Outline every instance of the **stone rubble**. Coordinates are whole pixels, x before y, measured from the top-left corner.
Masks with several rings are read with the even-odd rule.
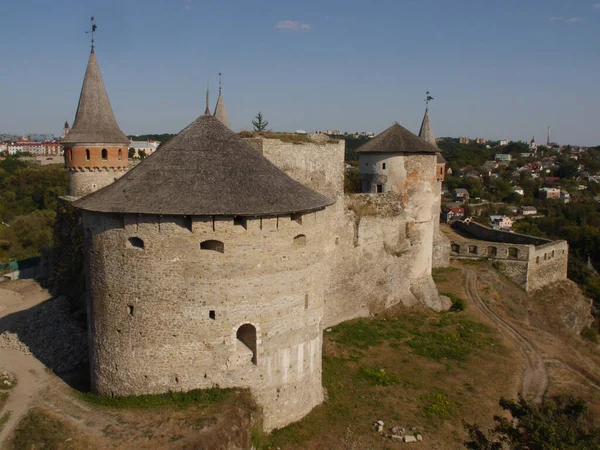
[[[49,368],[58,373],[70,371],[87,359],[88,351],[87,332],[84,324],[80,322],[73,316],[68,300],[63,296],[40,304],[28,310],[23,312],[23,316],[0,335],[0,348],[7,348],[33,355]]]
[[[398,426],[394,426],[388,429],[389,433],[384,435],[385,436],[393,441],[404,443],[422,442],[423,438],[422,434],[418,432],[417,427],[411,427],[410,430],[411,434],[407,435],[404,427]],[[383,434],[384,421],[379,420],[375,422],[374,421],[373,425],[376,431]]]

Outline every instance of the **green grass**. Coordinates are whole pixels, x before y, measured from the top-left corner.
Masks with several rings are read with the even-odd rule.
[[[453,415],[453,406],[447,395],[440,393],[429,393],[422,396],[421,399],[424,403],[424,410],[425,416],[429,418],[448,419]]]
[[[19,424],[15,430],[12,440],[5,449],[9,450],[32,449],[64,450],[77,449],[78,447],[76,443],[69,439],[70,435],[69,430],[63,423],[49,416],[40,410],[32,409]]]
[[[437,313],[411,310],[396,314],[385,314],[378,317],[352,320],[331,328],[326,337],[331,343],[324,352],[322,378],[328,397],[324,404],[315,408],[310,414],[300,421],[273,432],[268,436],[256,440],[258,449],[297,448],[335,448],[344,432],[350,425],[355,434],[368,433],[363,448],[386,448],[383,442],[374,444],[369,433],[371,421],[378,420],[392,421],[407,425],[407,417],[413,417],[414,424],[432,428],[439,427],[440,420],[454,420],[464,402],[460,395],[468,395],[468,391],[443,393],[445,377],[458,372],[475,352],[487,354],[501,349],[491,329],[470,319],[463,313]],[[460,364],[448,364],[457,360]]]
[[[212,388],[201,390],[201,389],[184,392],[169,392],[164,394],[132,396],[116,397],[110,398],[91,393],[84,393],[80,394],[82,399],[93,404],[106,407],[119,408],[141,409],[158,408],[172,408],[181,409],[193,406],[216,404],[231,398],[232,395],[242,393],[250,399],[248,391],[237,389],[228,389]]]
[[[377,386],[388,386],[398,384],[399,382],[397,375],[388,373],[385,369],[381,368],[380,369],[376,369],[365,367],[361,367],[358,373],[358,379],[364,381],[372,385]]]
[[[491,329],[486,326],[468,319],[458,313],[441,313],[432,319],[425,321],[426,316],[418,312],[410,312],[404,316],[391,319],[367,320],[357,320],[343,323],[332,329],[331,336],[334,341],[345,346],[360,348],[368,348],[383,344],[385,342],[394,347],[402,344],[408,346],[415,354],[438,361],[445,360],[466,361],[473,350],[483,348],[493,342],[491,335]],[[450,294],[454,301],[455,296]]]

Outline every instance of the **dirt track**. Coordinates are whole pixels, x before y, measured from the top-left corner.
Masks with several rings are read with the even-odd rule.
[[[496,314],[480,297],[477,284],[478,280],[477,272],[469,268],[463,268],[466,276],[466,292],[472,304],[475,304],[484,315],[497,325],[500,330],[510,341],[514,343],[522,355],[525,362],[526,368],[523,377],[521,392],[525,398],[532,399],[540,403],[548,387],[548,376],[543,357],[536,349],[533,343],[512,326]]]

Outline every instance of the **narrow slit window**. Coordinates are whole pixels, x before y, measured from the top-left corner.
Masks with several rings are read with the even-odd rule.
[[[102,156],[102,160],[107,160],[108,156],[108,153],[106,149],[102,149],[101,156]]]
[[[210,310],[209,314],[209,318],[212,320],[216,320],[216,314],[215,310]]]
[[[129,305],[127,306],[129,315],[132,317],[134,316],[134,307],[133,305]]]
[[[86,154],[86,160],[88,160],[89,162],[90,158],[90,150],[88,149],[87,148],[85,152]]]

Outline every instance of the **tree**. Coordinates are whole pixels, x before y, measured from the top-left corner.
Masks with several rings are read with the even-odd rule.
[[[520,394],[517,401],[507,400],[502,398],[499,403],[504,410],[510,412],[512,418],[494,416],[496,426],[487,433],[481,430],[477,424],[465,424],[470,440],[464,443],[465,447],[472,450],[499,450],[503,448],[503,444],[508,444],[509,448],[517,450],[540,449],[573,450],[596,449],[600,448],[600,429],[594,429],[593,418],[588,414],[585,401],[580,398],[562,396],[549,398],[539,404],[524,399]]]
[[[135,148],[131,147],[128,151],[128,157],[129,159],[133,159],[135,156],[136,152]]]
[[[146,153],[144,149],[142,149],[138,151],[139,158],[142,160],[144,160],[146,156]]]
[[[262,115],[260,111],[259,111],[257,115],[255,117],[256,120],[252,121],[255,131],[262,132],[260,131],[265,131],[265,130],[268,125],[268,121],[264,120]]]

